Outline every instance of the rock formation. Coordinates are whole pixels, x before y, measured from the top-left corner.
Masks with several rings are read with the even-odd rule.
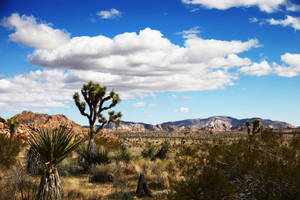
[[[65,115],[57,114],[59,115],[52,115],[36,113],[29,111],[24,111],[20,114],[18,114],[12,117],[15,120],[19,122],[19,126],[17,127],[16,136],[19,137],[24,137],[26,138],[30,133],[35,132],[42,128],[47,129],[56,128],[62,125],[64,125],[69,128],[72,128],[74,134],[82,135],[85,133],[87,133],[87,129],[86,129],[73,121],[68,119]],[[8,133],[8,126],[7,128],[6,120],[2,118],[0,118],[0,129],[0,133]],[[1,128],[3,125],[5,127]]]

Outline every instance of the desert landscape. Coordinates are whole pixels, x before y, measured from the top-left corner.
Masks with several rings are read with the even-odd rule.
[[[192,119],[175,122],[170,122],[154,125],[121,121],[119,124],[111,124],[102,129],[99,135],[95,136],[94,140],[98,150],[91,164],[87,159],[87,150],[89,131],[89,127],[80,125],[69,119],[64,115],[51,115],[24,111],[8,120],[0,117],[1,149],[0,160],[1,168],[5,169],[1,173],[1,199],[35,199],[39,191],[40,178],[44,173],[44,163],[32,151],[32,147],[28,141],[32,140],[32,134],[41,134],[41,130],[56,130],[63,126],[71,130],[75,138],[81,138],[81,145],[56,166],[60,178],[64,199],[199,199],[245,199],[249,198],[262,199],[274,198],[283,199],[298,198],[299,158],[300,131],[289,123],[267,120],[259,120],[264,128],[255,133],[255,127],[251,127],[250,134],[248,134],[247,123],[257,118],[239,120],[228,117],[213,117],[206,119]],[[12,143],[8,143],[11,132],[11,120],[16,121]],[[144,183],[139,183],[142,176]]]
[[[0,0],[0,200],[203,200],[300,200],[300,78],[300,0],[25,0]]]

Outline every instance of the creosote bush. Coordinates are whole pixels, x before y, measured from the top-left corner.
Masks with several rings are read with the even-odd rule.
[[[261,135],[256,135],[250,139],[242,139],[230,143],[222,141],[213,144],[203,143],[199,145],[189,146],[183,146],[176,158],[178,164],[178,168],[182,169],[181,174],[183,179],[171,181],[171,187],[174,192],[170,194],[169,199],[256,199],[260,200],[269,199],[279,200],[290,199],[300,199],[299,186],[300,188],[300,158],[298,148],[300,147],[298,141],[300,136],[295,136],[291,141],[287,140],[284,144],[282,134],[274,133],[270,129],[263,131]],[[252,149],[248,148],[251,142]]]

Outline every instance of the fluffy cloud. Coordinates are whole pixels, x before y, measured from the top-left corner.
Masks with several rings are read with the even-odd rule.
[[[259,46],[258,40],[254,39],[243,41],[234,40],[228,41],[201,38],[196,35],[186,38],[182,46],[176,45],[163,36],[160,31],[147,28],[138,32],[123,33],[111,38],[101,35],[93,37],[86,36],[72,37],[64,31],[52,28],[49,24],[38,24],[34,17],[20,16],[16,13],[4,20],[7,27],[12,27],[15,32],[10,35],[19,35],[15,41],[35,48],[28,58],[31,64],[45,68],[45,70],[39,70],[9,78],[0,78],[0,91],[5,93],[0,99],[1,105],[13,105],[25,107],[31,106],[40,107],[66,106],[65,101],[72,101],[72,95],[75,91],[80,89],[82,84],[90,80],[98,82],[118,92],[123,99],[139,96],[152,95],[156,92],[171,91],[193,91],[218,89],[233,85],[238,76],[238,68],[251,66],[251,60],[237,55]],[[44,40],[49,36],[45,33],[52,33],[48,40],[53,41],[52,46]],[[31,38],[31,31],[40,36]],[[18,23],[11,23],[17,18]]]
[[[267,20],[268,23],[272,25],[280,25],[285,27],[289,26],[295,29],[296,30],[300,30],[300,18],[295,17],[287,15],[285,19],[279,20],[274,19],[272,18]]]
[[[181,107],[177,109],[174,111],[179,112],[185,113],[189,112],[189,108],[185,107]]]
[[[21,43],[28,46],[40,49],[50,49],[58,47],[58,46],[67,44],[70,40],[70,34],[64,31],[58,29],[54,29],[48,24],[41,24],[43,23],[38,24],[36,20],[33,16],[19,16],[19,14],[15,13],[8,18],[4,18],[1,23],[4,26],[10,29],[15,31],[14,33],[9,35],[10,40]]]
[[[214,9],[224,10],[229,9],[235,7],[249,7],[256,6],[262,11],[269,13],[274,12],[280,9],[281,6],[285,6],[286,9],[290,11],[295,11],[300,10],[298,6],[292,3],[287,0],[250,0],[252,1],[246,0],[182,0],[182,3],[189,5],[197,5],[202,6],[209,9],[216,8]]]
[[[104,10],[97,12],[97,15],[101,17],[103,19],[113,19],[121,16],[121,12],[118,10],[114,8],[110,9],[112,10]]]
[[[0,99],[1,104],[0,105],[1,109],[8,109],[13,110],[22,108],[27,107],[68,107],[62,102],[71,99],[73,90],[69,90],[62,82],[56,82],[57,78],[51,80],[51,77],[55,77],[57,75],[63,76],[63,72],[59,72],[55,70],[53,71],[38,71],[27,74],[22,75],[18,75],[12,78],[0,79],[0,90],[1,94]],[[42,80],[42,77],[36,78],[38,75],[47,76],[48,81]]]
[[[271,73],[272,72],[272,68],[271,67],[268,63],[267,61],[263,61],[259,63],[253,63],[252,65],[243,67],[239,69],[239,71],[247,75],[260,76],[267,75]]]
[[[273,64],[274,66],[275,73],[280,76],[289,77],[293,77],[299,75],[300,71],[300,54],[295,54],[287,53],[281,56],[281,58],[282,62],[288,65],[279,65],[276,63]]]

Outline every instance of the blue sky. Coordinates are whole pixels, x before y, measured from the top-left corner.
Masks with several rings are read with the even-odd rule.
[[[114,110],[123,112],[123,120],[144,122],[153,124],[190,118],[204,118],[217,115],[225,115],[239,118],[258,117],[284,121],[300,126],[300,108],[299,104],[300,94],[300,6],[297,1],[277,0],[255,0],[250,3],[246,0],[161,0],[102,0],[98,1],[90,0],[81,1],[77,0],[30,0],[26,1],[6,0],[0,2],[0,70],[0,115],[7,118],[24,110],[53,114],[61,113],[81,124],[88,124],[87,119],[81,116],[74,104],[72,98],[73,93],[80,90],[82,84],[92,80],[107,86],[120,94],[122,101]]]

